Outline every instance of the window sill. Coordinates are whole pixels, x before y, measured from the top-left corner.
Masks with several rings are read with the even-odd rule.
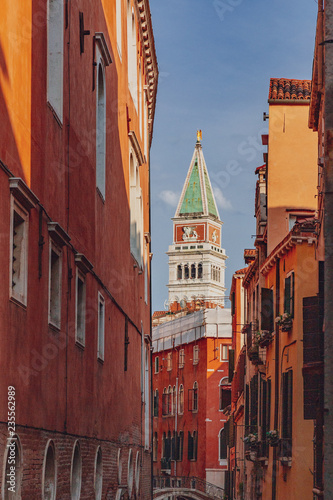
[[[48,325],[50,329],[56,332],[60,332],[61,328],[61,325],[58,325],[50,321],[49,321]]]
[[[97,186],[96,189],[97,194],[100,198],[103,204],[105,204],[105,198],[102,194],[99,188]]]
[[[60,128],[63,128],[63,124],[61,118],[60,118],[50,102],[48,101],[47,100],[47,105],[51,111],[56,121]]]
[[[21,300],[17,298],[12,295],[11,295],[9,299],[12,302],[16,305],[20,307],[24,310],[27,310],[27,305],[26,300]]]
[[[97,356],[97,360],[99,364],[100,363],[102,365],[104,365],[104,358],[102,358],[99,356]]]
[[[79,349],[84,350],[85,350],[85,347],[84,342],[83,344],[80,340],[76,339],[75,342],[75,344]]]

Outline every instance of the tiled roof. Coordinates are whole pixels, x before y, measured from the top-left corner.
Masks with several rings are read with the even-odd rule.
[[[258,174],[259,171],[262,170],[266,169],[266,164],[263,165],[258,167],[257,167],[255,171],[255,174]]]
[[[239,270],[238,270],[233,274],[238,275],[245,274],[248,268],[249,267],[244,267],[246,268],[243,268]]]
[[[270,78],[269,100],[279,100],[283,99],[288,100],[310,100],[311,94],[311,80],[306,80],[284,79]]]
[[[164,316],[166,313],[166,311],[155,311],[153,314],[153,318],[156,318]]]

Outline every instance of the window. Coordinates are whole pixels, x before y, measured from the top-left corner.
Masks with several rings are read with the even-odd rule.
[[[159,356],[156,356],[155,359],[154,363],[155,371],[154,369],[155,374],[159,373]]]
[[[95,476],[94,480],[95,484],[95,499],[97,500],[101,500],[102,496],[103,471],[102,456],[102,452],[100,447],[99,446],[96,453],[95,464]]]
[[[284,312],[290,314],[292,318],[294,315],[294,272],[293,272],[289,274],[289,275],[285,280],[285,285],[284,306]]]
[[[179,397],[178,408],[178,412],[181,416],[184,412],[184,388],[182,383],[179,388]]]
[[[14,495],[7,487],[3,487],[3,495],[4,500],[10,500],[18,498],[21,499],[21,491],[22,469],[22,453],[21,448],[20,441],[17,435],[12,437],[12,442],[8,443],[5,449],[5,458],[6,462],[5,469],[5,478],[9,478],[6,480],[10,480],[13,465],[15,469],[14,479],[15,485],[14,484],[15,491]]]
[[[153,461],[156,462],[157,462],[158,450],[158,436],[157,432],[155,432],[153,438]]]
[[[52,326],[60,328],[61,322],[61,285],[62,263],[62,258],[61,250],[57,247],[51,242],[50,246],[49,263],[49,322]]]
[[[64,44],[64,25],[63,0],[48,0],[47,7],[47,45],[48,49],[47,68],[47,99],[61,123],[63,116],[63,66]]]
[[[274,324],[273,293],[273,289],[262,288],[261,291],[261,330],[272,332],[274,331]]]
[[[199,263],[198,266],[198,279],[202,279],[203,275],[203,270],[202,263]]]
[[[182,461],[183,459],[183,447],[184,435],[183,431],[180,431],[178,435],[176,434],[177,443],[176,450],[176,460],[178,461]]]
[[[177,267],[177,279],[180,280],[182,279],[182,267],[183,266],[179,265]]]
[[[172,403],[172,414],[175,415],[176,415],[177,407],[176,408],[177,402],[177,397],[176,386],[173,386],[173,390]]]
[[[128,463],[127,483],[128,488],[128,492],[129,498],[130,498],[132,494],[134,477],[133,464],[133,458],[132,449],[129,450]]]
[[[189,279],[189,266],[186,264],[184,267],[184,277],[185,279]]]
[[[154,417],[158,417],[158,411],[159,397],[159,393],[157,388],[154,392],[153,407],[153,415]]]
[[[168,415],[169,405],[169,396],[168,391],[165,386],[164,390],[163,388],[162,401],[162,416],[166,416]]]
[[[106,108],[104,66],[101,56],[98,50],[97,65],[97,76],[96,109],[96,186],[103,199],[105,199],[105,165],[106,143]]]
[[[192,434],[188,430],[188,459],[192,461],[196,461],[197,459],[197,449],[198,443],[197,432],[195,431],[194,430]]]
[[[220,344],[220,361],[228,361],[230,345]]]
[[[23,209],[20,205],[13,201],[11,216],[11,227],[10,250],[11,255],[10,264],[10,293],[11,297],[17,300],[21,303],[25,305],[27,304],[27,288],[28,254],[28,212]]]
[[[85,322],[86,300],[86,288],[85,277],[77,268],[76,281],[76,341],[85,346]]]
[[[282,441],[282,449],[281,447],[282,456],[291,457],[292,453],[292,422],[293,418],[292,414],[293,400],[293,370],[286,371],[282,375],[282,431],[281,435]]]
[[[80,496],[81,489],[82,473],[82,460],[79,442],[77,440],[74,445],[71,468],[71,500],[79,500]]]
[[[219,394],[220,392],[219,399],[219,410],[221,411],[227,407],[231,404],[231,387],[229,383],[228,382],[228,378],[224,378],[220,381],[219,388]]]
[[[55,451],[53,441],[50,441],[47,443],[44,460],[43,475],[42,485],[43,497],[44,499],[53,500],[56,498],[56,472]]]
[[[143,237],[143,212],[142,191],[140,182],[139,167],[137,160],[135,159],[132,150],[130,156],[130,244],[131,252],[138,264],[142,267]]]
[[[117,47],[120,58],[122,57],[122,0],[116,0],[116,25],[117,43]]]
[[[179,368],[183,368],[185,363],[185,351],[184,349],[180,349],[179,352]]]
[[[131,1],[127,0],[127,41],[128,63],[128,83],[130,92],[136,109],[138,109],[138,98],[137,93],[138,89],[137,76],[137,59],[136,36],[136,23],[134,10],[131,6]]]
[[[193,346],[193,365],[194,365],[198,364],[199,360],[199,347],[200,346],[197,345]]]
[[[173,405],[173,390],[171,385],[169,385],[168,390],[168,415],[172,415]]]
[[[191,279],[195,279],[196,277],[196,268],[195,264],[192,264],[191,267]]]
[[[105,327],[105,304],[103,296],[99,293],[98,294],[98,336],[97,355],[98,359],[103,360],[104,360],[104,349]]]
[[[227,458],[227,449],[226,434],[224,429],[221,429],[219,433],[219,460],[226,460]]]
[[[188,410],[192,412],[197,412],[198,410],[198,383],[195,381],[193,385],[193,389],[189,389],[189,393],[188,406]]]
[[[172,369],[172,354],[170,351],[167,355],[167,371],[171,371]]]

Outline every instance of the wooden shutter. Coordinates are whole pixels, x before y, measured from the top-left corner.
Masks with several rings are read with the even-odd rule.
[[[258,376],[256,375],[251,379],[250,384],[250,391],[251,389],[250,400],[251,404],[250,409],[250,416],[251,428],[250,433],[256,432],[256,428],[258,424]]]
[[[284,303],[284,312],[287,313],[291,314],[291,276],[285,278],[285,284]]]
[[[323,361],[323,336],[320,330],[320,316],[319,299],[316,295],[312,297],[307,297],[303,298],[303,364]]]
[[[266,331],[273,332],[274,330],[274,321],[273,298],[273,290],[265,288],[261,288],[261,329]]]
[[[249,430],[249,386],[250,385],[246,384],[245,391],[245,416],[244,420],[245,428],[245,435],[247,435]]]
[[[228,377],[230,384],[233,379],[234,373],[234,364],[235,352],[233,349],[229,349],[229,361],[228,368],[229,372]]]
[[[191,460],[193,459],[193,438],[189,430],[188,433],[188,459]]]

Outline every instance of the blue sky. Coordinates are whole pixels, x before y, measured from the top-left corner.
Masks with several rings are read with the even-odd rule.
[[[267,131],[267,122],[262,121],[263,112],[268,112],[268,91],[270,77],[281,78],[311,79],[317,8],[316,0],[150,0],[157,56],[160,72],[151,156],[153,283],[153,310],[164,309],[164,302],[168,297],[168,260],[165,253],[172,242],[172,220],[196,143],[196,129],[203,129],[202,147],[223,224],[222,245],[227,255],[226,283],[228,296],[233,272],[244,266],[243,249],[253,247],[255,228],[254,210],[255,168],[263,163],[261,135]]]

